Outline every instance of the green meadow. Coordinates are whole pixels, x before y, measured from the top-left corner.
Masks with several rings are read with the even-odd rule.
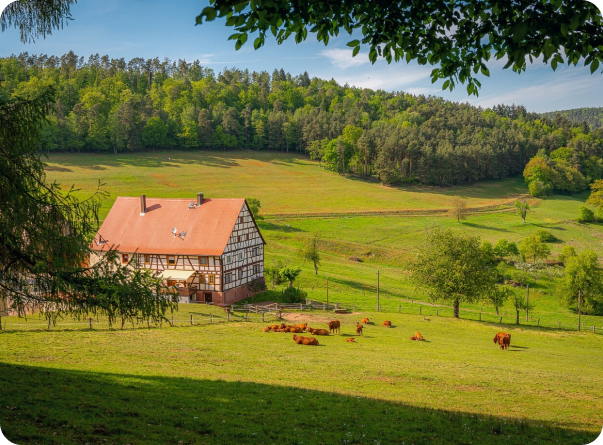
[[[524,327],[505,327],[512,337],[510,350],[502,351],[492,340],[500,325],[447,318],[366,312],[341,316],[341,334],[319,338],[319,347],[296,345],[288,333],[263,333],[258,315],[251,321],[208,323],[206,311],[225,312],[217,308],[182,304],[175,327],[112,329],[99,325],[94,329],[61,329],[61,322],[49,332],[41,328],[0,333],[1,426],[6,437],[16,443],[216,443],[325,443],[447,443],[514,444],[537,443],[582,444],[591,442],[600,433],[603,422],[603,374],[601,370],[601,336]],[[332,314],[315,311],[305,312],[300,320],[321,328]],[[372,319],[361,338],[354,334],[354,323],[365,315]],[[199,320],[205,315],[203,325],[186,327],[190,312]],[[427,341],[415,343],[408,338],[419,330]],[[385,318],[393,322],[391,330],[380,325]],[[354,335],[357,343],[344,341]]]
[[[317,163],[296,155],[246,151],[220,152],[171,152],[116,155],[70,154],[52,155],[47,161],[48,179],[79,188],[78,196],[89,196],[100,180],[109,194],[100,211],[104,219],[116,196],[181,197],[193,198],[198,191],[210,197],[256,197],[262,202],[260,228],[266,240],[266,265],[281,260],[303,268],[295,284],[307,291],[311,299],[326,302],[328,278],[330,299],[356,312],[342,316],[342,335],[319,337],[320,347],[297,346],[288,334],[260,332],[264,324],[256,314],[247,322],[239,313],[227,324],[222,309],[197,305],[182,305],[175,315],[176,325],[110,327],[100,319],[92,329],[65,318],[46,331],[45,321],[33,316],[26,321],[4,316],[7,330],[0,333],[0,424],[5,435],[15,443],[311,443],[407,443],[514,444],[537,443],[586,444],[597,438],[603,425],[602,335],[577,331],[577,314],[558,302],[559,277],[540,277],[529,292],[535,307],[527,321],[523,312],[517,327],[512,307],[507,303],[498,317],[488,305],[461,305],[461,320],[452,319],[450,308],[435,305],[409,283],[404,264],[420,247],[426,231],[436,226],[456,229],[494,243],[502,237],[517,242],[540,229],[548,230],[560,240],[549,245],[554,256],[568,243],[579,251],[590,247],[603,257],[602,225],[576,223],[577,214],[588,195],[558,196],[533,201],[526,223],[502,205],[528,193],[520,177],[446,189],[431,187],[384,187],[376,182],[345,178],[320,168]],[[320,235],[321,264],[318,273],[299,259],[298,250],[314,232]],[[467,200],[469,208],[489,207],[488,211],[472,213],[461,223],[436,211],[449,208],[455,194]],[[344,342],[364,315],[374,321],[354,344]],[[502,352],[491,340],[499,330],[512,333],[511,349]],[[302,313],[305,321],[318,328],[333,314],[314,311]],[[278,300],[279,284],[251,301]],[[582,316],[585,327],[603,328],[603,317]],[[424,215],[385,215],[378,212],[435,211]],[[416,330],[424,335],[426,342],[409,341]],[[377,312],[377,271],[379,278],[381,312]],[[384,319],[392,320],[392,330],[380,326]],[[190,326],[190,314],[200,325]],[[355,212],[375,212],[360,217]]]

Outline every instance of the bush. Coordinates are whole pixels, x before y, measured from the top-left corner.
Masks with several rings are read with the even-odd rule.
[[[283,290],[282,295],[282,301],[285,303],[302,303],[306,301],[307,296],[307,292],[301,289],[290,286]]]
[[[584,223],[585,222],[594,222],[595,220],[595,216],[593,211],[587,207],[583,206],[582,205],[579,209],[579,213],[578,222]]]
[[[263,278],[257,278],[248,283],[247,286],[248,290],[254,294],[264,291],[267,287],[265,283],[265,279]]]
[[[564,246],[561,252],[561,254],[559,254],[559,261],[565,262],[568,258],[577,256],[575,249],[571,246],[567,245],[565,246]]]
[[[536,235],[540,238],[542,242],[550,243],[557,242],[558,240],[551,232],[544,230],[537,230]]]
[[[546,184],[539,180],[534,180],[528,184],[528,188],[530,195],[534,197],[542,197],[550,195],[553,191],[553,188],[551,184]]]
[[[510,242],[505,239],[499,239],[494,247],[494,253],[497,257],[502,259],[514,255],[519,255],[519,251],[517,246],[515,242]]]
[[[484,241],[481,246],[481,249],[484,255],[484,259],[487,264],[493,264],[496,262],[495,259],[495,253],[493,245],[489,242],[488,241]]]
[[[533,284],[533,280],[531,276],[527,272],[519,270],[514,270],[511,275],[513,281],[518,283],[523,286],[531,285]]]

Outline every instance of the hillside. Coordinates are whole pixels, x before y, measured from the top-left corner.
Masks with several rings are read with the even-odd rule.
[[[583,122],[587,123],[591,129],[603,128],[603,107],[593,107],[591,108],[580,108],[542,113],[542,115],[552,120],[554,120],[557,114],[564,117],[574,124],[579,125]]]
[[[109,435],[117,443],[241,443],[401,443],[423,443],[426,439],[438,443],[583,444],[591,442],[601,432],[603,403],[603,378],[600,367],[601,338],[588,333],[567,333],[521,327],[504,327],[512,335],[511,348],[504,352],[491,342],[500,325],[442,318],[368,312],[342,316],[342,335],[319,337],[320,347],[296,345],[289,334],[261,332],[262,321],[208,324],[207,311],[225,314],[219,309],[196,305],[182,305],[175,328],[110,330],[96,323],[94,331],[59,325],[50,332],[14,330],[13,324],[24,322],[8,319],[8,332],[0,332],[0,383],[4,389],[0,394],[2,429],[7,438],[17,443],[95,443]],[[373,322],[353,345],[344,341],[353,335],[354,322],[367,315]],[[314,326],[323,326],[330,315],[314,311],[300,317]],[[201,326],[186,327],[190,313],[205,320]],[[418,329],[427,341],[413,342],[407,339]],[[393,322],[391,330],[380,326],[385,317]]]

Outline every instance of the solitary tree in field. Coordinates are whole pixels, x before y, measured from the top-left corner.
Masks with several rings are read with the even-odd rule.
[[[526,238],[521,241],[519,248],[520,253],[526,258],[533,257],[533,263],[536,263],[537,258],[547,258],[550,254],[550,248],[541,239],[538,235],[534,234]]]
[[[318,267],[320,264],[320,254],[318,249],[319,239],[318,234],[314,234],[312,237],[305,241],[304,245],[301,249],[299,253],[301,257],[304,261],[308,261],[312,262],[315,270],[315,275],[317,275]]]
[[[603,314],[603,273],[598,266],[598,258],[596,254],[593,250],[587,250],[577,255],[569,256],[565,261],[565,274],[560,289],[562,297],[566,304],[571,307],[579,307],[578,298],[581,297],[581,312],[591,314],[599,315]]]
[[[458,318],[460,302],[473,303],[484,299],[493,292],[496,281],[496,274],[495,269],[487,260],[480,246],[479,238],[465,235],[449,230],[435,229],[427,234],[427,239],[417,254],[416,258],[410,263],[411,279],[416,286],[426,291],[431,298],[435,300],[452,301],[454,306],[454,316]]]
[[[459,222],[466,219],[467,206],[466,201],[459,196],[455,196],[452,200],[452,206],[450,212],[451,216],[457,219],[457,222]]]
[[[288,281],[288,286],[292,288],[294,280],[298,277],[301,272],[301,268],[299,267],[295,267],[287,266],[279,270],[280,275],[283,279]]]
[[[515,206],[517,210],[518,213],[522,219],[524,224],[526,220],[527,213],[530,208],[529,202],[525,199],[520,199],[515,201]]]

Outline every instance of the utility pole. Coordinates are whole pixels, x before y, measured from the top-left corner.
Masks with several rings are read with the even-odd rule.
[[[582,330],[581,329],[581,310],[582,292],[580,289],[578,292],[578,305],[579,303],[578,312],[578,320],[579,322],[578,327],[578,331]]]
[[[379,290],[380,292],[379,285],[379,281],[380,273],[378,269],[377,274],[377,309],[378,313],[380,311],[379,296]]]
[[[526,306],[526,322],[528,322],[529,303],[529,284],[527,284],[527,289]]]

